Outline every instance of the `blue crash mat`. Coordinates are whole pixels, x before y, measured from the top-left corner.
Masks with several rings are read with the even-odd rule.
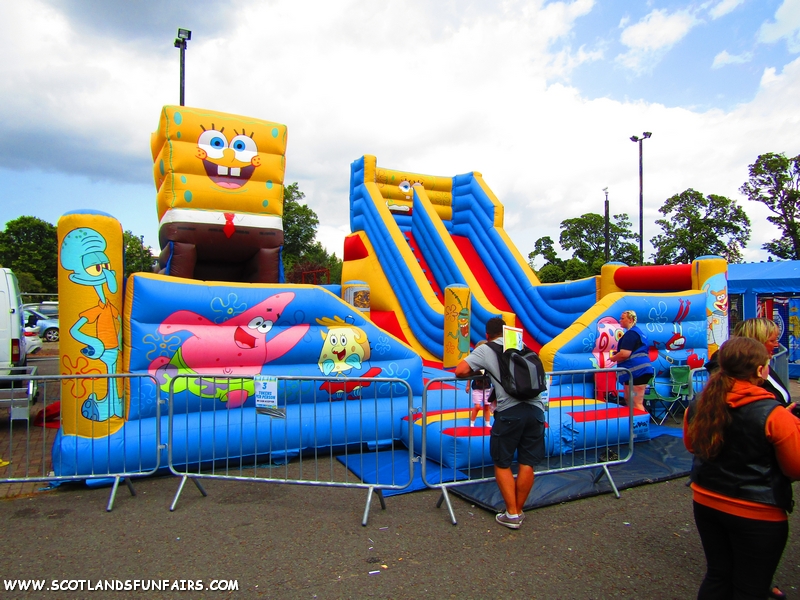
[[[608,467],[618,490],[686,476],[691,471],[692,456],[684,447],[682,438],[674,434],[681,429],[664,427],[671,431],[645,442],[635,444],[633,457],[626,463]],[[595,477],[603,471],[599,468],[536,476],[534,486],[523,510],[527,510],[614,491],[604,474],[595,484]],[[483,508],[497,512],[503,510],[505,505],[496,483],[491,481],[450,487],[451,492]]]
[[[403,485],[409,480],[408,464],[409,458],[408,450],[396,450],[362,454],[342,456],[336,458],[365,483],[380,485]],[[468,479],[467,475],[451,468],[443,467],[437,463],[429,460],[426,467],[426,472],[431,483],[437,483],[442,479],[448,481]],[[413,462],[414,471],[410,486],[400,489],[383,489],[383,496],[385,497],[427,489],[422,479],[421,462]]]

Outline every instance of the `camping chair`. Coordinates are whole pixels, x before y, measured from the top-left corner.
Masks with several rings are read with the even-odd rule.
[[[645,391],[644,400],[645,406],[648,407],[651,417],[656,424],[662,425],[670,415],[676,423],[680,423],[673,413],[676,403],[679,407],[684,405],[681,403],[683,396],[679,393],[675,393],[676,386],[670,382],[663,384],[659,384],[669,388],[670,392],[666,395],[659,392],[656,386],[656,378],[653,377]],[[663,408],[663,413],[657,409],[660,404]]]
[[[694,391],[692,387],[692,369],[687,365],[683,366],[670,366],[670,384],[672,388],[672,394],[678,396],[677,405],[673,404],[672,409],[681,408],[684,412],[688,405],[689,401],[692,397]]]

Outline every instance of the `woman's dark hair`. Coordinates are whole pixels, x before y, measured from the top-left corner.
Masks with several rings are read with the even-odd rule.
[[[689,431],[691,436],[694,453],[706,460],[713,458],[721,451],[724,441],[724,431],[731,421],[727,400],[727,395],[736,380],[752,381],[758,377],[757,372],[759,368],[769,363],[769,355],[763,343],[751,338],[743,337],[734,337],[722,344],[717,354],[719,369],[710,378],[705,388],[700,395],[690,415]]]

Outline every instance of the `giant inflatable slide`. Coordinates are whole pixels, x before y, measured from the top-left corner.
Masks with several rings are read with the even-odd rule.
[[[444,303],[442,291],[449,286],[467,286],[471,293],[470,339],[473,344],[483,338],[487,319],[501,315],[508,325],[522,328],[525,344],[539,352],[548,370],[558,371],[609,367],[606,362],[622,332],[618,319],[623,310],[635,310],[650,341],[650,354],[660,377],[667,377],[670,365],[700,366],[727,334],[727,261],[718,257],[707,257],[686,265],[635,267],[612,263],[604,266],[602,275],[565,283],[541,284],[503,228],[504,209],[478,172],[448,177],[417,174],[378,167],[376,157],[365,155],[352,163],[350,193],[352,234],[345,240],[343,280],[361,281],[370,288],[370,312],[372,320],[406,341],[428,361],[442,360],[445,352],[440,332],[454,311]]]

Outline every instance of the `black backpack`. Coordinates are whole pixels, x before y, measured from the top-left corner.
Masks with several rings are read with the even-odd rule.
[[[521,350],[511,348],[503,351],[502,347],[491,341],[488,345],[497,354],[500,373],[499,383],[510,396],[519,400],[532,400],[538,396],[547,389],[545,371],[541,360],[537,353],[526,347]],[[493,379],[497,380],[487,369],[486,371]]]

